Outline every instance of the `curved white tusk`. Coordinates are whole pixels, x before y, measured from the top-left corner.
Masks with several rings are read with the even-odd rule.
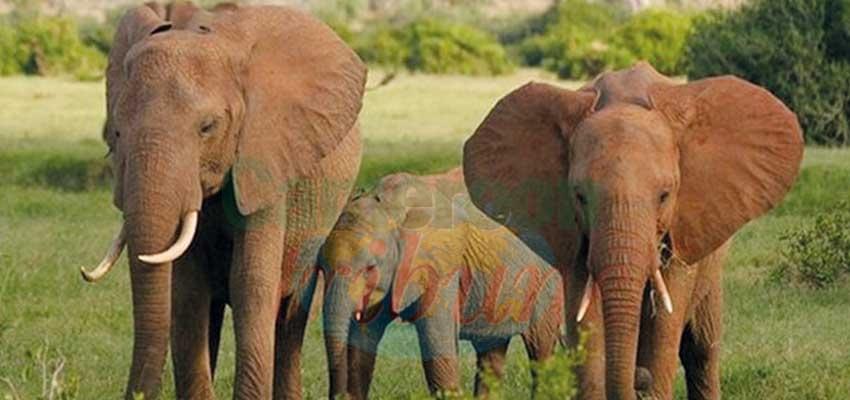
[[[653,277],[655,288],[661,296],[664,307],[668,314],[672,314],[673,310],[673,306],[671,298],[664,280],[660,269],[656,269]]]
[[[583,319],[590,305],[594,287],[594,282],[592,276],[588,275],[587,281],[581,301],[576,319],[577,322],[581,322]]]
[[[107,253],[95,269],[90,272],[86,271],[84,267],[80,267],[81,274],[84,280],[88,282],[96,282],[105,276],[113,267],[120,256],[126,244],[125,229],[123,225],[118,235],[113,240]]]
[[[174,244],[169,248],[161,253],[150,255],[139,255],[137,259],[149,264],[161,264],[170,262],[180,257],[189,247],[193,239],[197,227],[198,217],[198,211],[191,211],[185,215],[183,219],[180,233]]]

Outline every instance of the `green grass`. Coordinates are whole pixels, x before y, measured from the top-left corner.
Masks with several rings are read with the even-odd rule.
[[[0,78],[0,279],[0,398],[39,398],[53,371],[62,363],[58,379],[70,399],[119,398],[128,372],[131,343],[130,294],[126,261],[121,261],[112,275],[97,285],[87,285],[79,277],[78,266],[96,264],[121,218],[111,205],[104,146],[99,138],[103,115],[102,83],[77,83],[35,78]],[[768,272],[776,261],[780,235],[841,200],[850,198],[850,150],[808,149],[801,178],[786,202],[769,215],[745,227],[738,236],[725,275],[726,306],[723,351],[724,397],[734,399],[850,399],[850,337],[847,330],[850,290],[848,286],[819,290],[766,283]],[[501,95],[532,78],[541,79],[536,71],[521,71],[515,75],[497,78],[402,76],[387,86],[368,92],[361,120],[366,144],[359,184],[366,185],[391,171],[435,172],[459,163],[462,142]],[[396,398],[426,391],[412,326],[395,324],[381,349],[372,393],[378,398]],[[311,321],[304,349],[304,384],[308,399],[326,395],[325,361],[319,320]],[[529,381],[523,346],[516,340],[512,346],[505,389],[510,397],[526,398]],[[227,325],[216,387],[221,398],[228,398],[234,370],[232,330]],[[470,346],[464,344],[462,366],[464,387],[471,389],[474,359]],[[170,371],[165,372],[165,398],[173,397]],[[679,381],[678,396],[684,395]]]

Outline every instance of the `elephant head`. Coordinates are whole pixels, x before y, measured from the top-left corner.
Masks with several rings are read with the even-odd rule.
[[[383,311],[384,301],[392,289],[392,281],[401,259],[403,237],[398,225],[398,214],[393,215],[394,210],[384,202],[391,201],[377,193],[365,193],[354,199],[346,206],[322,248],[319,257],[319,266],[325,277],[325,290],[323,310],[323,322],[330,377],[330,396],[351,393],[359,393],[366,388],[349,388],[348,371],[360,371],[365,367],[356,365],[360,360],[351,351],[356,344],[351,342],[352,332],[361,323],[366,324]]]
[[[286,8],[221,6],[209,13],[185,2],[167,7],[151,4],[130,10],[121,20],[110,55],[107,73],[107,121],[103,136],[110,150],[114,174],[114,205],[123,212],[124,226],[98,270],[83,275],[94,281],[109,270],[126,242],[130,256],[134,325],[133,359],[127,392],[153,393],[159,384],[169,337],[171,263],[185,253],[192,241],[204,199],[230,185],[238,212],[245,217],[280,202],[285,182],[315,176],[319,164],[354,128],[364,89],[366,70],[361,61],[327,26],[302,12]]]
[[[701,260],[726,242],[741,226],[774,207],[788,191],[798,172],[803,150],[801,130],[795,115],[766,90],[734,77],[720,77],[679,84],[667,79],[643,62],[629,70],[606,74],[576,92],[541,83],[530,83],[501,98],[464,147],[464,171],[472,199],[479,208],[507,226],[539,253],[554,257],[562,267],[587,270],[577,276],[587,276],[584,300],[569,318],[582,314],[597,287],[601,298],[605,347],[607,398],[634,399],[635,364],[642,299],[647,283],[654,285],[669,309],[677,305],[670,303],[659,269],[667,256],[677,257],[688,265]]]

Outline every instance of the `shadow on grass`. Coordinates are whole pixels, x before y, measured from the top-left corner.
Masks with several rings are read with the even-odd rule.
[[[41,143],[36,142],[23,145],[13,145],[0,152],[0,185],[8,184],[26,187],[40,187],[61,191],[78,192],[110,189],[112,181],[111,163],[102,155],[106,147],[99,143],[83,142],[65,145]],[[461,164],[461,145],[457,142],[390,142],[365,140],[363,158],[357,182],[357,187],[370,187],[382,177],[393,172],[408,172],[418,174],[425,174],[441,172]]]
[[[109,188],[111,184],[111,167],[108,159],[104,158],[105,146],[101,143],[92,141],[66,142],[39,140],[22,140],[20,141],[1,141],[0,145],[3,149],[0,153],[0,185],[14,185],[26,187],[40,187],[62,191],[78,192]]]
[[[22,184],[26,185],[47,187],[67,191],[89,191],[101,188],[111,187],[112,175],[110,163],[104,159],[81,159],[63,156],[51,156],[21,177]]]

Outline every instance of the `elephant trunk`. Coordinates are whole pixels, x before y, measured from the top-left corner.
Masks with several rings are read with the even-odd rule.
[[[140,256],[158,253],[172,246],[178,236],[182,216],[190,210],[200,208],[200,186],[196,183],[197,192],[190,191],[193,186],[182,173],[180,162],[173,162],[177,155],[166,151],[140,151],[130,160],[124,173],[123,206],[128,253],[131,272],[134,328],[134,340],[132,362],[125,397],[131,400],[138,393],[143,394],[145,399],[155,399],[158,395],[169,342],[171,315],[171,281],[172,263],[168,260],[152,264],[141,261]],[[189,200],[196,200],[194,205]]]
[[[652,238],[647,232],[654,234],[654,230],[646,229],[651,218],[640,215],[639,209],[630,205],[614,205],[603,211],[602,223],[591,233],[591,270],[600,289],[604,322],[606,361],[606,390],[608,399],[629,400],[636,398],[635,385],[635,372],[642,300],[645,286],[652,266]]]
[[[139,256],[168,246],[176,228],[176,220],[170,221],[154,216],[134,216],[126,222],[131,226],[129,234],[129,255],[131,270],[134,329],[134,340],[132,362],[126,396],[130,400],[135,394],[142,393],[145,399],[155,398],[158,392],[169,340],[171,309],[171,263],[152,265],[139,261]]]
[[[329,376],[329,398],[347,394],[348,376],[348,343],[351,318],[356,306],[349,300],[348,289],[348,284],[344,282],[345,278],[328,274],[326,278],[326,288],[323,306],[323,317],[324,333],[328,364]]]

